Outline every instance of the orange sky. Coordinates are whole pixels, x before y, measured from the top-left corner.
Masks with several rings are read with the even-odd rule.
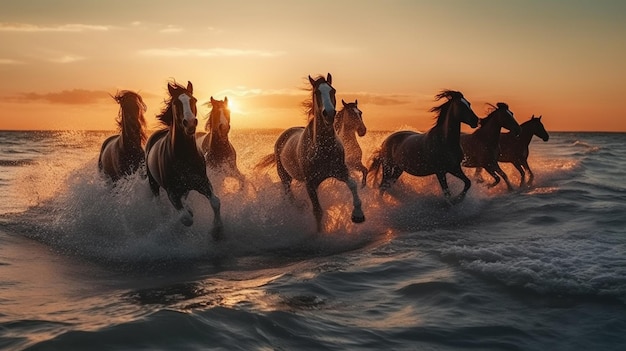
[[[148,106],[147,118],[152,126],[167,94],[166,83],[171,77],[182,83],[191,80],[200,103],[227,95],[233,105],[232,128],[284,128],[305,123],[299,103],[306,97],[300,88],[305,86],[307,75],[332,73],[338,99],[357,100],[369,129],[394,130],[405,127],[427,130],[434,123],[428,109],[437,104],[432,97],[442,89],[461,90],[479,115],[485,115],[485,103],[507,102],[520,123],[540,114],[548,131],[626,131],[626,66],[626,1],[531,0],[518,2],[493,0],[407,1],[328,0],[308,1],[184,1],[176,2],[117,0],[98,2],[75,0],[3,2],[0,20],[0,130],[29,129],[113,129],[118,106],[109,95],[123,89],[139,91]],[[208,107],[200,106],[200,115],[208,113]]]

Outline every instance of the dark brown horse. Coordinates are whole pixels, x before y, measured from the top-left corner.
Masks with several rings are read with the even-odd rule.
[[[446,199],[455,203],[463,200],[472,183],[463,172],[460,165],[462,158],[462,152],[459,142],[461,123],[469,124],[474,129],[478,123],[478,118],[471,108],[470,103],[464,98],[463,94],[457,91],[445,90],[435,97],[436,101],[446,97],[448,101],[439,106],[433,108],[429,111],[438,113],[436,123],[427,133],[418,133],[411,131],[401,131],[393,133],[384,140],[380,149],[374,153],[369,171],[377,173],[382,165],[382,179],[379,187],[381,194],[389,188],[400,176],[404,172],[417,176],[436,175]],[[452,199],[448,186],[446,176],[447,172],[464,181],[464,187],[462,191],[456,198]]]
[[[198,122],[196,116],[196,100],[193,96],[193,87],[190,81],[186,88],[178,84],[170,82],[167,87],[171,98],[166,102],[166,106],[157,117],[167,128],[156,132],[151,135],[146,144],[146,155],[147,173],[151,189],[156,197],[161,186],[165,189],[172,204],[182,214],[181,221],[184,225],[189,226],[193,224],[193,214],[190,209],[183,205],[182,201],[190,191],[194,190],[207,197],[214,213],[213,230],[212,234],[215,240],[221,238],[223,228],[220,213],[220,200],[215,194],[206,173],[206,167],[204,158],[197,149],[195,139],[195,130]]]
[[[334,124],[335,130],[344,147],[346,164],[350,170],[360,171],[362,174],[362,187],[365,187],[367,179],[367,169],[362,162],[362,150],[357,140],[356,135],[363,137],[367,130],[362,118],[362,112],[358,107],[358,99],[351,103],[347,103],[342,99],[343,108],[336,113]]]
[[[504,180],[509,190],[513,190],[507,175],[503,172],[498,163],[500,133],[502,128],[509,130],[517,137],[520,133],[521,129],[513,114],[506,103],[499,102],[496,106],[490,105],[493,109],[488,116],[480,120],[480,127],[471,134],[465,134],[461,135],[461,145],[464,155],[462,166],[466,167],[483,168],[494,178],[494,183],[490,184],[489,187],[496,186],[500,181],[500,177]],[[478,168],[476,172],[481,172]]]
[[[343,146],[337,137],[333,126],[336,110],[335,90],[332,86],[332,77],[329,72],[326,78],[319,76],[315,79],[309,77],[312,97],[304,103],[308,110],[309,121],[306,127],[293,127],[284,131],[278,138],[275,144],[275,152],[263,158],[256,167],[265,168],[275,164],[286,194],[293,199],[290,186],[293,179],[304,182],[312,204],[318,232],[322,230],[322,218],[323,212],[318,199],[317,188],[325,179],[333,177],[347,184],[353,196],[353,202],[352,221],[359,224],[365,220],[357,190],[357,184],[349,175],[348,169],[345,163],[345,156]]]
[[[537,136],[545,142],[549,141],[549,135],[541,121],[541,116],[537,117],[533,115],[531,119],[521,124],[521,132],[518,138],[510,133],[501,133],[499,141],[500,152],[498,160],[500,162],[512,163],[520,173],[520,187],[525,186],[525,175],[524,168],[527,170],[529,175],[527,184],[532,185],[534,175],[529,166],[527,161],[529,154],[529,145],[533,136]]]
[[[132,91],[124,90],[117,93],[113,98],[120,106],[118,117],[116,121],[119,129],[119,134],[108,137],[103,143],[101,149],[98,162],[99,170],[110,179],[114,182],[125,176],[133,173],[139,169],[144,163],[144,152],[142,146],[146,138],[145,128],[146,124],[144,114],[147,108],[140,95]]]
[[[227,97],[222,100],[215,100],[212,96],[210,101],[212,108],[205,126],[206,132],[200,132],[196,133],[196,142],[201,153],[204,157],[209,168],[224,171],[226,175],[236,178],[242,186],[245,179],[244,175],[240,171],[237,166],[237,156],[236,151],[229,140],[230,122],[231,117]]]

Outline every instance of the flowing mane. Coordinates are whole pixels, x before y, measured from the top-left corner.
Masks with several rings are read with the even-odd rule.
[[[301,103],[301,105],[304,110],[307,120],[307,122],[311,120],[314,116],[313,94],[317,87],[310,84],[306,84],[308,85],[304,88],[301,89],[307,91],[308,91],[310,97],[305,100]],[[326,80],[325,76],[319,75],[315,77],[314,76],[313,80],[317,81],[321,79]]]
[[[170,94],[169,98],[164,100],[164,106],[161,111],[156,117],[163,125],[167,126],[171,126],[173,122],[172,101],[173,98]],[[168,85],[177,90],[181,90],[185,91],[187,89],[173,80],[168,82]]]
[[[146,126],[146,121],[144,116],[144,112],[147,111],[147,107],[140,95],[132,91],[126,90],[118,91],[115,96],[111,95],[111,97],[121,106],[118,112],[118,116],[115,121],[119,132],[125,131],[131,136],[138,137],[141,141],[141,143],[145,142],[147,137],[145,132]],[[125,116],[126,113],[134,112],[137,107],[136,118],[133,116]]]
[[[449,108],[451,104],[451,100],[456,97],[463,98],[463,94],[457,91],[449,90],[443,90],[435,96],[435,101],[438,101],[444,98],[448,98],[446,102],[438,106],[433,107],[428,111],[431,112],[436,113],[435,119],[439,122],[441,116],[447,115]]]
[[[503,109],[508,110],[509,108],[508,104],[502,102],[498,102],[495,106],[493,104],[487,103],[485,104],[489,107],[488,110],[488,116],[485,117],[480,119],[479,123],[479,127],[481,127],[487,123],[496,115],[493,113],[499,109]]]

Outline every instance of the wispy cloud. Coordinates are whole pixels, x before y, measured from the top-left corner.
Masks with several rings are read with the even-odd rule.
[[[85,57],[79,56],[69,55],[65,55],[60,57],[56,58],[49,59],[50,62],[57,63],[66,64],[75,62],[85,60]]]
[[[159,31],[161,33],[178,33],[183,31],[183,28],[175,25],[167,25],[167,26]]]
[[[246,56],[257,57],[275,57],[283,55],[285,53],[281,51],[247,50],[243,49],[216,48],[204,49],[194,49],[172,48],[165,48],[161,49],[148,49],[139,51],[140,55],[156,57],[242,57]]]
[[[16,65],[23,64],[23,62],[12,59],[6,59],[0,58],[0,65]]]
[[[8,102],[26,102],[41,101],[53,104],[80,105],[87,105],[96,104],[102,101],[110,98],[109,93],[105,91],[93,90],[76,89],[72,90],[66,90],[59,92],[46,93],[42,94],[38,93],[19,93],[15,95],[2,97],[1,100]]]
[[[112,27],[103,25],[74,24],[64,24],[53,26],[43,26],[34,24],[20,23],[0,22],[0,31],[11,32],[73,32],[96,31],[108,31]]]

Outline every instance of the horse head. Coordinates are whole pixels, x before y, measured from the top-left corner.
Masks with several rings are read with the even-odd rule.
[[[437,112],[441,111],[444,105],[449,104],[448,111],[451,115],[459,118],[460,122],[464,123],[473,128],[478,127],[479,119],[472,109],[469,101],[465,99],[462,93],[458,91],[445,90],[435,96],[436,101],[445,98],[449,99],[447,103],[438,107],[431,109],[431,112]]]
[[[549,135],[541,121],[542,115],[538,116],[540,117],[535,117],[533,113],[530,121],[529,121],[532,125],[533,135],[535,135],[542,139],[546,143],[549,139]]]
[[[343,108],[340,112],[342,113],[337,113],[335,122],[336,128],[334,129],[343,128],[348,131],[356,132],[358,136],[362,137],[366,134],[367,130],[362,118],[362,111],[358,107],[358,99],[351,103],[347,103],[342,99]]]
[[[197,112],[197,108],[196,106],[197,100],[193,96],[193,88],[192,84],[189,80],[186,89],[178,84],[168,83],[168,90],[171,97],[171,106],[173,118],[173,122],[178,127],[182,128],[185,134],[189,136],[193,136],[198,123],[196,116]]]
[[[508,104],[499,101],[496,105],[494,110],[485,118],[481,120],[481,125],[484,125],[488,120],[493,119],[497,120],[500,125],[511,132],[518,138],[521,132],[521,128],[517,121],[515,120],[513,112],[509,108]]]
[[[230,110],[228,106],[228,98],[226,97],[222,100],[216,100],[211,96],[210,102],[212,107],[207,124],[207,130],[212,133],[216,133],[221,139],[226,139],[230,130]]]
[[[335,95],[336,91],[332,86],[332,77],[330,73],[328,73],[326,78],[321,76],[315,79],[308,76],[310,84],[311,84],[313,93],[312,104],[312,115],[316,117],[321,116],[325,125],[332,127],[336,113],[335,107],[336,105],[336,100]]]

